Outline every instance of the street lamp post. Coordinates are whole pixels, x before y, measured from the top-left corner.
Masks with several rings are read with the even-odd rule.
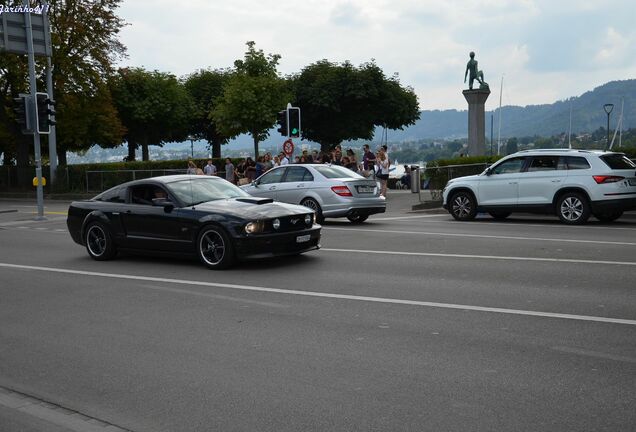
[[[609,129],[610,115],[613,109],[614,105],[615,104],[604,104],[603,107],[607,115],[607,140],[606,149],[608,149],[610,144],[610,131]]]
[[[191,144],[191,157],[194,158],[194,154],[193,147],[194,139],[196,139],[192,136],[188,136],[187,139],[190,140]]]

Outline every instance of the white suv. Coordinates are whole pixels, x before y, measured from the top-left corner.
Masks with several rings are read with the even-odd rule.
[[[583,224],[592,215],[604,222],[617,220],[625,210],[636,209],[636,165],[622,153],[590,150],[548,149],[522,151],[505,157],[478,175],[455,178],[449,181],[443,190],[443,205],[456,220],[465,221],[474,219],[478,211],[485,211],[495,218],[502,219],[514,212],[527,212],[555,214],[566,224]]]

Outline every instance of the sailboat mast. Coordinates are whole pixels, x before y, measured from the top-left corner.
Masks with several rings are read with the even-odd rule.
[[[568,148],[570,149],[572,148],[571,143],[572,125],[572,100],[570,100],[570,104],[569,123],[568,144]]]
[[[503,81],[504,75],[502,75],[501,82],[500,93],[499,116],[498,135],[497,154],[500,155],[501,149],[501,128],[502,106],[502,99],[503,85]]]

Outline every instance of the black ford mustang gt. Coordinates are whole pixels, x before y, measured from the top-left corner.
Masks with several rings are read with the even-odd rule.
[[[73,202],[69,208],[67,222],[69,232],[76,243],[86,246],[88,254],[95,260],[105,260],[113,258],[119,250],[146,251],[157,253],[197,255],[204,265],[213,269],[227,268],[236,260],[298,254],[319,248],[321,226],[314,223],[314,213],[306,207],[276,202],[271,199],[254,197],[217,176],[175,175],[133,181],[112,188],[89,200]]]

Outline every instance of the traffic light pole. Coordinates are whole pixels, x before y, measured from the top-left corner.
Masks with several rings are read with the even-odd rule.
[[[52,186],[56,178],[57,167],[58,159],[57,161],[56,140],[56,127],[54,123],[50,127],[50,133],[48,138],[50,171],[50,183]],[[49,99],[54,101],[51,58],[51,57],[47,55],[46,62],[47,60],[46,70],[47,90]],[[44,20],[48,21],[48,13],[44,13]],[[48,11],[48,3],[44,2],[45,11]]]
[[[31,96],[35,106],[37,88],[36,83],[34,54],[32,28],[31,21],[31,15],[29,12],[29,0],[22,0],[25,7],[25,18],[27,41],[29,76]],[[36,168],[37,186],[37,203],[38,211],[36,220],[45,220],[44,213],[42,175],[42,163],[41,158],[40,135],[36,124],[35,130],[33,135],[34,139],[34,152]],[[38,119],[36,114],[35,118]]]

